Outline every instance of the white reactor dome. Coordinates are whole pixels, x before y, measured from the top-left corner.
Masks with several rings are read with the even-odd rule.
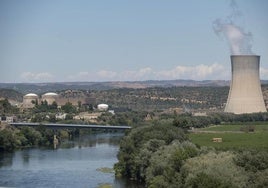
[[[38,95],[33,93],[28,93],[30,94],[26,94],[25,97],[38,97]]]
[[[23,96],[23,108],[33,108],[35,105],[36,104],[32,101],[38,101],[38,97],[39,98],[37,94],[31,93],[29,93]]]
[[[49,105],[53,104],[53,102],[57,102],[58,96],[58,94],[57,93],[49,92],[42,95],[42,101],[47,101],[48,106]]]
[[[106,104],[98,104],[98,107],[97,105],[98,110],[102,110],[103,111],[108,110],[108,107],[110,107]]]
[[[58,94],[57,93],[49,92],[47,93],[45,93],[44,96],[57,96]]]

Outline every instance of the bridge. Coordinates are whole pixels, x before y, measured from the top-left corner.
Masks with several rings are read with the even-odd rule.
[[[17,127],[26,126],[34,127],[43,126],[44,126],[48,128],[52,128],[56,129],[63,128],[77,128],[81,129],[85,128],[96,129],[105,129],[120,130],[124,130],[131,129],[131,127],[129,126],[121,126],[103,125],[90,125],[72,124],[64,124],[46,123],[33,123],[21,122],[17,122],[15,123],[11,123],[9,124]]]

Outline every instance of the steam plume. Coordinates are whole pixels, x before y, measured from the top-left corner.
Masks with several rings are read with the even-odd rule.
[[[222,36],[227,40],[230,47],[231,54],[234,55],[251,55],[253,54],[251,49],[252,47],[252,34],[249,32],[245,32],[243,28],[241,27],[236,23],[239,18],[241,18],[242,14],[241,13],[238,9],[237,5],[234,0],[232,0],[230,5],[232,9],[232,11],[230,15],[225,19],[224,20],[220,19],[216,19],[213,23],[213,29],[216,34],[220,37],[222,37]]]

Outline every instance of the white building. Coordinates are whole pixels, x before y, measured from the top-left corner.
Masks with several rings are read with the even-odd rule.
[[[101,111],[107,111],[109,107],[107,104],[98,104],[97,107],[98,110]]]

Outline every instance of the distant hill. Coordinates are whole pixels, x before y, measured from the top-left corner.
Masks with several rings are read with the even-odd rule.
[[[129,88],[138,89],[156,87],[172,87],[176,86],[195,87],[200,87],[204,86],[209,87],[216,87],[229,86],[230,81],[222,80],[206,80],[202,81],[188,80],[150,80],[146,81],[125,81],[103,82],[66,82],[44,83],[0,83],[0,88],[12,89],[17,91],[23,94],[30,93],[42,94],[46,92],[53,92],[70,89],[73,90],[104,90],[122,88]],[[263,80],[261,84],[268,84],[268,80]]]
[[[12,89],[10,89],[0,88],[0,98],[4,99],[6,98],[12,101],[15,101],[22,102],[23,96],[21,93]]]
[[[24,94],[33,92],[34,93],[41,94],[50,91],[57,91],[69,89],[78,90],[105,90],[119,88],[131,88],[135,89],[138,88],[159,87],[163,87],[186,86],[194,87],[205,86],[228,86],[230,81],[216,80],[195,81],[193,80],[150,80],[148,81],[126,81],[104,82],[77,82],[43,83],[0,83],[0,88],[13,89],[20,92]]]

